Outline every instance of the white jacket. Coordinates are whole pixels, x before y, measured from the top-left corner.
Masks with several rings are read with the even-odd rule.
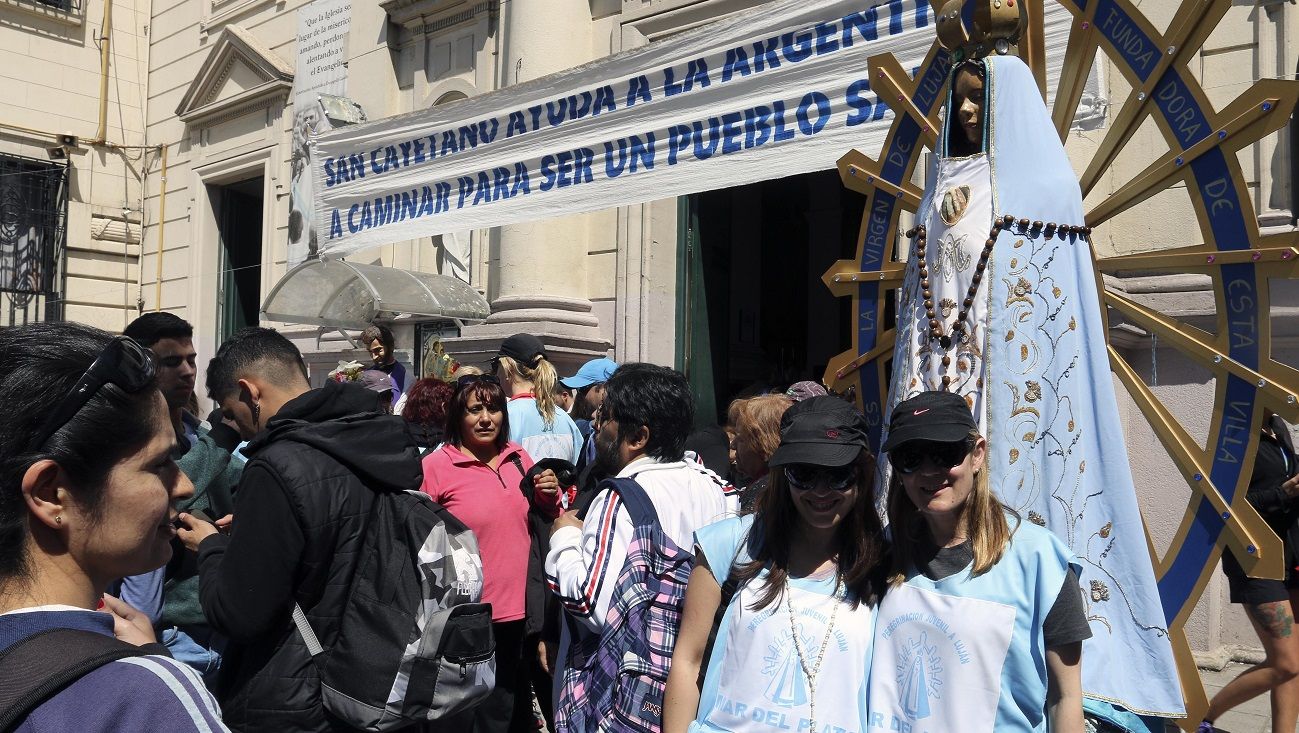
[[[552,535],[545,567],[549,587],[560,599],[566,612],[575,620],[598,634],[604,624],[618,576],[624,565],[633,530],[631,518],[616,495],[607,490],[601,492],[590,505],[582,529],[563,527]],[[694,531],[732,515],[738,512],[738,493],[728,483],[706,468],[690,459],[663,463],[651,457],[641,457],[628,464],[617,476],[634,478],[648,495],[658,515],[663,531],[683,550],[694,552]]]

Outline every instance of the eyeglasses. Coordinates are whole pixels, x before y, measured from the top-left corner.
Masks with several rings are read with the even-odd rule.
[[[945,470],[961,464],[974,447],[974,441],[968,439],[955,442],[941,442],[919,441],[908,442],[890,452],[890,461],[893,468],[901,474],[910,474],[920,470],[926,461],[938,468]]]
[[[856,467],[851,464],[841,467],[831,468],[802,464],[793,464],[785,467],[784,474],[791,488],[802,491],[808,491],[822,484],[831,490],[844,492],[856,486],[857,472]]]
[[[155,375],[155,367],[150,352],[131,338],[124,336],[115,336],[81,377],[75,386],[52,410],[28,443],[29,450],[39,449],[83,408],[92,397],[108,384],[113,384],[130,394],[135,394],[151,386]]]
[[[496,385],[500,384],[498,377],[488,374],[471,374],[458,377],[455,384],[456,392],[470,385],[478,383],[486,383]]]

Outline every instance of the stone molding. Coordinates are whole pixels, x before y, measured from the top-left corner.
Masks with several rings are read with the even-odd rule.
[[[498,15],[500,8],[500,0],[413,0],[386,0],[379,5],[387,14],[391,22],[403,27],[412,34],[434,34],[464,24],[475,22],[479,15],[486,13],[494,18]]]
[[[244,29],[234,25],[229,25],[224,28],[176,109],[177,118],[189,125],[211,124],[218,118],[227,119],[242,113],[264,108],[277,101],[287,99],[292,90],[294,74],[293,66],[281,58]],[[251,70],[261,83],[227,98],[217,99],[235,64],[242,64]]]

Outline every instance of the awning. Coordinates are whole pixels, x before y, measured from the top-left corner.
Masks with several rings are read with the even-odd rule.
[[[280,322],[357,329],[364,328],[377,318],[393,318],[400,315],[421,319],[454,319],[462,321],[482,321],[491,313],[486,298],[466,283],[453,277],[343,261],[314,259],[303,263],[290,270],[272,289],[262,308],[264,319]]]

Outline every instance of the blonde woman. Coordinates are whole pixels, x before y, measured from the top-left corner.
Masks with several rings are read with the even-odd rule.
[[[888,512],[892,540],[893,574],[878,613],[870,682],[870,715],[888,730],[1004,731],[1082,733],[1081,642],[1090,635],[1071,551],[1048,530],[1009,514],[989,487],[985,462],[987,446],[963,397],[947,392],[924,392],[895,406],[884,447],[894,471],[889,485]]]
[[[734,441],[735,463],[739,473],[750,481],[740,492],[741,513],[747,514],[752,512],[760,496],[769,484],[768,460],[780,445],[780,426],[783,415],[794,403],[790,398],[782,394],[769,394],[755,397],[745,401],[737,416]]]
[[[491,360],[492,374],[497,376],[509,399],[507,407],[510,420],[510,440],[521,445],[534,460],[557,458],[576,464],[582,443],[580,431],[570,416],[556,404],[555,398],[558,382],[556,370],[547,357],[545,346],[538,337],[528,334],[515,334],[502,343],[498,355]]]

